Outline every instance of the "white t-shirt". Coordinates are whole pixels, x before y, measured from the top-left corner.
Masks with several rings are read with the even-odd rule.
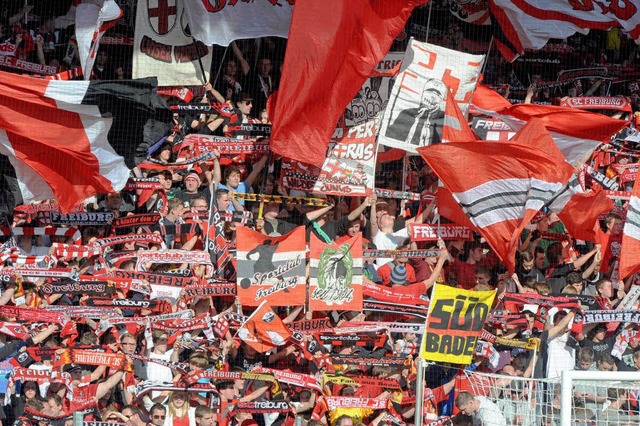
[[[575,365],[575,349],[567,345],[569,335],[568,331],[552,340],[548,344],[547,373],[547,378],[552,379],[561,377],[562,371],[569,370],[573,370]]]
[[[477,411],[473,415],[473,426],[506,426],[507,424],[505,417],[495,403],[483,396],[476,396],[475,398],[480,402],[480,406]]]
[[[404,228],[391,234],[387,234],[380,231],[372,238],[372,242],[376,245],[377,250],[394,250],[401,244],[409,237],[408,233],[407,228]],[[381,266],[392,261],[392,258],[378,258],[375,263],[376,270]]]
[[[156,380],[165,382],[169,382],[169,383],[173,381],[173,373],[171,369],[162,365],[149,361],[146,366],[146,370],[147,376],[150,380]],[[173,350],[174,349],[170,349],[163,354],[162,355],[152,352],[148,355],[150,359],[157,359],[165,361],[170,361]],[[155,391],[151,393],[153,398],[157,397],[161,392],[159,391]]]

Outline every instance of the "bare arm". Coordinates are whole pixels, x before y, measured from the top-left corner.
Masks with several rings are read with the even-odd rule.
[[[235,41],[234,40],[231,44],[233,50],[237,60],[239,61],[242,71],[243,75],[247,75],[250,71],[250,67],[248,63],[244,57],[241,51],[238,47]]]
[[[565,331],[567,327],[574,317],[574,312],[570,312],[561,320],[550,329],[548,339],[549,341],[553,339]]]
[[[349,221],[352,221],[357,219],[367,207],[371,205],[371,201],[370,197],[366,197],[363,203],[351,212],[349,214],[347,217]]]
[[[433,285],[436,282],[442,271],[445,261],[450,260],[451,257],[446,248],[440,250],[440,255],[438,260],[430,276],[422,282],[425,284],[425,289],[428,291]]]
[[[107,380],[99,384],[96,393],[95,398],[100,399],[105,396],[108,391],[116,386],[122,379],[124,373],[123,371],[119,371],[114,374],[110,376]]]
[[[319,209],[312,211],[306,213],[306,216],[309,221],[313,221],[319,218],[326,213],[332,209],[333,209],[334,205],[328,205],[330,206],[323,207]]]
[[[587,253],[580,257],[574,261],[574,267],[577,269],[581,268],[593,255],[600,251],[600,247],[596,245],[596,247]]]
[[[374,191],[369,198],[371,203],[370,213],[370,217],[369,221],[371,237],[373,238],[379,231],[377,220],[377,212],[376,208],[377,196]]]
[[[250,187],[258,176],[266,164],[268,157],[269,156],[265,155],[262,158],[255,163],[253,168],[246,180],[246,183],[247,187]]]

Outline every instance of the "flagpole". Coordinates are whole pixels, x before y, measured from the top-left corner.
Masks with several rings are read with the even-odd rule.
[[[432,7],[433,2],[430,1],[429,4],[429,8],[428,17],[426,34],[425,39],[425,43],[427,43],[429,38],[430,22],[431,21]]]
[[[490,40],[489,47],[487,51],[486,57],[481,70],[481,73],[484,74],[487,64],[489,60],[489,56],[492,49],[494,37],[493,34]]]
[[[211,84],[215,87],[217,84],[218,79],[223,65],[226,57],[229,46],[227,46],[223,54],[223,56],[219,65],[218,68],[215,78],[214,82]]]
[[[198,60],[199,65],[202,75],[203,85],[207,82],[206,74],[204,68],[202,60],[198,52],[197,42],[195,38],[195,37],[192,36],[192,41],[194,46],[194,50]]]

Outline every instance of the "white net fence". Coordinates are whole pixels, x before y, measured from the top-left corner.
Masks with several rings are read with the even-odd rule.
[[[508,425],[535,426],[551,426],[562,425],[562,408],[568,409],[569,425],[599,426],[610,425],[640,425],[640,417],[632,409],[633,403],[640,398],[640,375],[636,373],[627,375],[616,372],[596,372],[606,374],[580,378],[580,373],[593,373],[572,371],[571,380],[561,379],[534,379],[516,376],[475,372],[459,372],[456,387],[457,391],[466,390],[477,396],[485,396],[495,403],[503,414]],[[563,391],[568,392],[568,399],[568,403],[563,402]],[[604,376],[616,380],[602,380]]]

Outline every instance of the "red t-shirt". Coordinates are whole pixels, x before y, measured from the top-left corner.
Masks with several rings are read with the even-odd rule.
[[[447,270],[446,278],[448,284],[451,280],[451,276],[454,275],[456,283],[458,288],[468,289],[472,289],[476,286],[475,276],[476,264],[471,264],[458,260],[454,260],[451,264]]]
[[[72,399],[67,401],[67,412],[74,412],[86,408],[92,401],[97,408],[97,401],[95,401],[99,384],[88,384],[90,385],[78,386],[74,387],[72,391]]]

